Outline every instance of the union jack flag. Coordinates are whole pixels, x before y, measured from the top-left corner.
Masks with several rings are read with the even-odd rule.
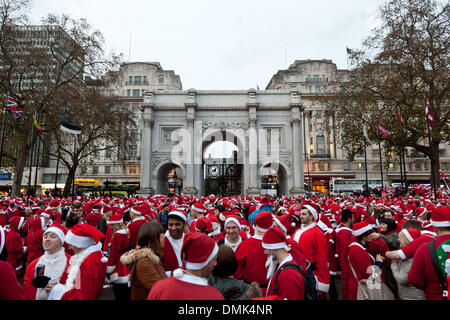
[[[26,118],[24,114],[23,115],[23,111],[19,106],[13,97],[8,93],[6,110],[15,118],[19,120],[23,120]]]

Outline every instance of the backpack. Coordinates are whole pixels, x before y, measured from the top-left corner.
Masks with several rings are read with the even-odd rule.
[[[311,264],[308,263],[307,269],[307,273],[305,274],[300,265],[291,262],[283,265],[277,274],[275,279],[274,292],[277,292],[278,289],[277,284],[278,277],[280,273],[286,269],[295,269],[299,271],[303,278],[305,286],[305,291],[304,300],[308,300],[312,301],[315,300],[319,300],[319,296],[316,279],[312,271]]]
[[[448,300],[448,292],[447,287],[448,285],[447,280],[444,276],[440,267],[439,264],[436,252],[434,248],[434,245],[435,241],[433,240],[434,241],[430,241],[428,245],[428,249],[433,266],[434,269],[439,280],[441,288],[443,292],[443,300]]]

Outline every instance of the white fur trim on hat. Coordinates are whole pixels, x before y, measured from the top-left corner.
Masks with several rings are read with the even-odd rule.
[[[287,233],[287,229],[286,228],[279,220],[276,216],[273,216],[274,221],[275,221],[280,228],[286,233]]]
[[[177,216],[181,218],[185,223],[186,221],[186,215],[183,213],[179,211],[172,211],[168,213],[168,217],[173,216]]]
[[[24,223],[25,219],[24,217],[21,217],[19,222],[18,225],[18,229],[16,230],[20,230]]]
[[[271,250],[282,249],[286,249],[286,245],[285,242],[275,243],[268,244],[263,242],[262,243],[262,247],[265,249]]]
[[[315,210],[312,206],[308,205],[303,205],[303,207],[307,208],[309,212],[313,215],[315,220],[317,221],[318,219],[318,214],[316,210],[316,208]]]
[[[237,219],[233,217],[230,217],[226,219],[224,224],[225,228],[226,226],[229,222],[233,222],[236,223],[240,231],[242,229],[242,225],[240,223]]]
[[[221,212],[219,215],[219,219],[222,221],[225,221],[226,219],[225,214],[224,216]]]
[[[6,236],[4,230],[2,226],[0,226],[0,253],[1,253],[4,247],[5,241]]]
[[[195,270],[199,270],[206,266],[217,254],[218,252],[218,246],[215,242],[214,247],[211,253],[205,261],[201,263],[193,263],[186,261],[185,260],[185,265],[186,269]]]
[[[78,248],[87,248],[97,243],[90,237],[84,237],[73,234],[70,229],[65,238],[65,242]]]
[[[407,230],[408,229],[403,229],[399,232],[403,233],[406,238],[411,242],[414,240],[410,234]]]
[[[65,239],[65,235],[63,231],[60,229],[56,227],[49,227],[44,233],[44,235],[49,232],[51,232],[57,235],[61,242],[61,244],[64,244]]]
[[[132,208],[131,209],[130,213],[131,213],[141,216],[142,214],[143,213]]]
[[[431,219],[430,221],[433,226],[438,227],[450,227],[450,221],[434,221]]]
[[[357,237],[357,236],[361,235],[366,232],[372,229],[373,228],[369,225],[366,226],[358,230],[353,230],[353,235]]]

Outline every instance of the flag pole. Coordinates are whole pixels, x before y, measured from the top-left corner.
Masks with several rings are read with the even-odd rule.
[[[400,146],[398,149],[399,162],[400,170],[400,174],[401,184],[402,190],[404,187],[404,177],[403,172],[402,155],[402,149]]]
[[[5,135],[6,123],[6,119],[7,107],[8,101],[9,91],[7,91],[6,99],[6,103],[4,108],[2,108],[3,114],[2,134],[0,153],[0,170],[2,167],[2,163],[4,144]]]
[[[408,192],[408,182],[407,178],[406,161],[406,157],[405,155],[406,151],[403,145],[402,144],[402,149],[403,165],[403,170],[405,182],[405,192]]]
[[[366,189],[366,197],[370,196],[369,195],[369,189],[368,180],[367,163],[367,159],[366,144],[364,144],[364,153],[365,167],[364,165],[365,169],[365,173]]]
[[[384,191],[384,187],[383,172],[382,154],[381,144],[381,140],[380,138],[378,142],[379,150],[379,158],[380,166],[381,182],[381,191]]]
[[[427,128],[429,145],[430,151],[431,169],[431,175],[433,187],[433,191],[435,200],[437,200],[436,191],[436,185],[434,171],[434,166],[432,148],[431,135],[430,126],[427,118]]]
[[[35,165],[36,170],[35,171],[34,185],[35,193],[37,190],[37,180],[39,164],[40,143],[39,135],[37,138],[37,148],[35,158],[36,162]],[[36,103],[34,103],[35,118],[37,122],[38,121],[36,105]]]

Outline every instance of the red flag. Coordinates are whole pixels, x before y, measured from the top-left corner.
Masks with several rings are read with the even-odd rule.
[[[427,101],[426,97],[424,97],[424,102],[426,114],[426,117],[428,122],[431,127],[434,127],[434,114],[429,106],[428,102]]]
[[[378,121],[378,129],[379,133],[385,136],[391,136],[392,134],[393,133],[386,128]]]
[[[400,129],[401,133],[404,133],[403,123],[403,119],[401,115],[400,108],[399,104],[398,106],[397,104],[398,118],[400,126]]]

